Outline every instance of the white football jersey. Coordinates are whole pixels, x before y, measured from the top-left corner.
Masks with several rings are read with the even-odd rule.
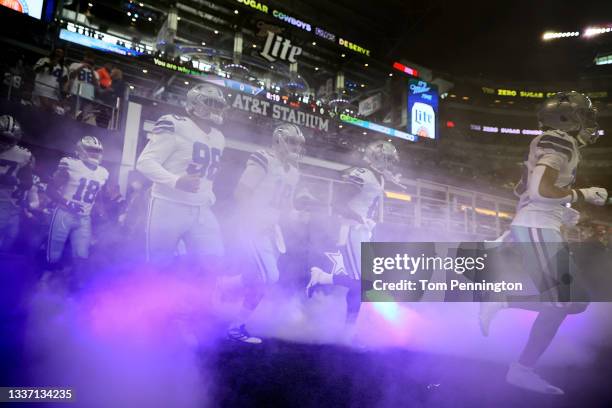
[[[351,210],[358,214],[364,221],[368,219],[376,223],[379,218],[379,211],[384,192],[384,179],[380,174],[376,174],[370,169],[366,168],[356,167],[349,170],[342,175],[343,179],[358,186],[360,190],[357,194],[350,199],[347,204]]]
[[[108,179],[109,175],[108,171],[102,166],[98,166],[94,169],[89,168],[81,159],[66,157],[61,159],[58,166],[58,170],[66,170],[69,176],[68,180],[64,185],[60,187],[59,193],[73,208],[78,209],[79,214],[85,215],[89,215],[94,204],[97,196]]]
[[[539,228],[559,229],[562,224],[562,218],[565,207],[561,204],[547,203],[532,201],[529,195],[529,184],[535,181],[531,179],[533,171],[537,165],[545,165],[560,172],[554,186],[561,188],[570,188],[575,180],[577,167],[580,160],[580,153],[575,138],[564,132],[557,130],[549,130],[534,138],[531,143],[527,159],[524,163],[525,169],[521,180],[515,191],[520,197],[516,215],[511,225]]]
[[[157,121],[149,138],[147,145],[139,157],[137,167],[140,172],[153,181],[152,196],[158,198],[180,203],[192,205],[212,205],[215,201],[215,196],[213,192],[213,181],[218,170],[220,161],[225,145],[224,135],[217,129],[211,128],[209,132],[205,132],[191,118],[174,115],[164,115]],[[188,173],[200,175],[200,184],[199,189],[196,193],[186,192],[174,187],[179,177]]]
[[[279,222],[281,214],[292,210],[294,193],[300,177],[298,169],[294,166],[285,164],[278,159],[272,151],[261,150],[251,154],[239,183],[246,185],[251,188],[253,192],[250,199],[248,208],[253,210],[253,214],[257,214],[257,221],[266,225],[273,225]]]
[[[18,185],[18,181],[17,176],[19,171],[23,168],[31,165],[33,156],[29,150],[17,145],[3,152],[0,152],[0,175],[8,180],[14,178],[14,183],[0,184],[0,201],[10,201]]]

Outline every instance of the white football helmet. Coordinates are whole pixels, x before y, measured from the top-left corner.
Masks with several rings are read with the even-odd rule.
[[[560,92],[547,99],[538,113],[538,118],[541,127],[546,127],[574,133],[577,140],[583,146],[595,143],[598,138],[598,125],[596,119],[597,111],[588,97],[581,93],[574,91],[568,92]]]
[[[287,123],[277,125],[273,132],[273,148],[277,155],[282,161],[286,161],[293,164],[297,164],[304,152],[305,138],[298,126]]]
[[[188,91],[186,103],[186,111],[191,115],[203,120],[209,121],[218,126],[223,124],[223,119],[224,113],[227,108],[227,103],[221,89],[213,85],[207,83],[203,83],[197,85]]]
[[[12,116],[8,115],[2,115],[0,118],[0,152],[5,151],[11,148],[17,144],[21,140],[22,136],[22,132],[21,128],[19,124]]]
[[[76,154],[79,159],[86,163],[97,167],[101,163],[103,154],[103,147],[100,141],[96,137],[90,136],[85,136],[76,144]]]
[[[373,168],[381,172],[392,170],[395,165],[399,162],[399,155],[397,150],[393,144],[387,141],[375,141],[366,146],[364,160]]]

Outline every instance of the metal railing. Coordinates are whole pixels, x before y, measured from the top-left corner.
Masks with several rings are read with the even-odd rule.
[[[390,188],[385,191],[385,199],[381,202],[379,221],[403,226],[427,229],[473,237],[475,239],[492,239],[501,235],[510,225],[516,206],[516,201],[420,179],[414,180],[402,180],[408,189],[402,190]],[[345,181],[308,174],[304,174],[301,181],[311,194],[327,205],[330,213],[335,186]]]

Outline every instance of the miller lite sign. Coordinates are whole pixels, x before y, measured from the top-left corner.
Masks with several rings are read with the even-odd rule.
[[[435,86],[424,81],[416,79],[409,80],[408,103],[408,110],[410,121],[408,125],[408,130],[411,134],[426,138],[435,139],[437,136],[437,124],[438,94]]]
[[[291,41],[274,32],[268,31],[264,46],[262,50],[259,54],[269,62],[273,62],[277,60],[282,60],[291,63],[297,62],[296,57],[302,54],[302,48],[291,44]]]

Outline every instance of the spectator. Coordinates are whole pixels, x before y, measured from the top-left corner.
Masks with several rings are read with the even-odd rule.
[[[105,89],[101,89],[99,93],[99,98],[106,106],[101,109],[101,113],[97,118],[97,122],[98,126],[107,128],[114,125],[110,121],[113,116],[111,110],[117,107],[117,98],[123,97],[125,90],[125,82],[124,82],[121,69],[113,68],[110,72],[111,82],[111,86]]]
[[[56,48],[48,57],[41,58],[34,66],[34,71],[36,74],[33,95],[33,100],[34,104],[48,110],[57,111],[60,106],[59,102],[62,98],[62,92],[63,84],[67,81],[68,75],[68,70],[65,65],[64,60],[64,50],[60,48]]]
[[[94,69],[94,55],[90,52],[86,52],[81,63],[76,62],[70,65],[69,70],[69,88],[70,94],[75,95],[90,100],[94,100],[96,91],[99,86],[99,78],[98,74]]]
[[[6,86],[6,95],[8,99],[15,100],[21,100],[24,86],[24,81],[23,81],[26,72],[24,62],[24,55],[18,55],[16,59],[16,63],[9,67],[4,74],[3,85]],[[11,61],[10,56],[7,60]]]
[[[111,72],[113,68],[111,64],[110,63],[106,63],[103,67],[100,68],[96,71],[98,75],[100,88],[103,90],[109,89],[112,85],[112,81]]]
[[[113,68],[111,72],[112,82],[112,88],[114,92],[115,96],[120,98],[124,95],[126,87],[126,83],[123,79],[123,74],[121,70],[117,68]]]
[[[94,69],[94,55],[90,52],[86,52],[81,63],[76,62],[70,65],[69,70],[69,87],[71,95],[75,96],[74,106],[74,117],[89,124],[96,125],[96,114],[98,110],[90,101],[94,100],[97,91],[99,87],[99,79],[98,74]]]

